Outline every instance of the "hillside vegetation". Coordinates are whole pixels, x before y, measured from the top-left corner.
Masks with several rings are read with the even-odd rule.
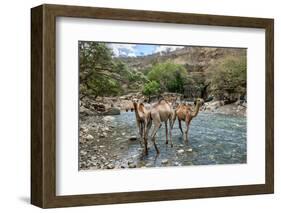
[[[110,48],[105,43],[89,42],[79,42],[80,94],[82,100],[85,96],[98,97],[119,96],[134,92],[141,92],[148,97],[160,94],[166,92],[181,93],[186,99],[191,99],[195,97],[210,98],[214,98],[219,100],[226,99],[233,101],[246,96],[246,49],[222,48],[192,47],[188,47],[165,53],[161,53],[137,57],[114,57]]]

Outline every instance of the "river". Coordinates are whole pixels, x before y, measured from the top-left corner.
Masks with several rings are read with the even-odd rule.
[[[84,170],[93,169],[131,168],[159,167],[168,166],[179,166],[202,165],[229,164],[241,164],[247,162],[246,123],[246,117],[240,116],[225,115],[213,113],[200,112],[197,117],[192,120],[189,131],[189,142],[186,143],[178,127],[178,121],[176,120],[172,133],[173,147],[165,144],[165,124],[158,131],[156,141],[161,154],[157,155],[150,138],[148,144],[149,150],[148,155],[144,155],[139,140],[128,140],[133,136],[139,137],[136,125],[135,116],[134,112],[122,112],[120,115],[112,116],[112,120],[110,123],[110,132],[106,136],[90,144],[80,145],[80,150],[86,150],[85,156],[80,157],[80,161],[87,161],[87,163],[80,165],[80,169]],[[182,122],[183,131],[186,125]]]

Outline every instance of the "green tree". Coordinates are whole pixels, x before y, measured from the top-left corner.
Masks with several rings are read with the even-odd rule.
[[[162,91],[174,92],[183,93],[185,82],[188,76],[188,74],[184,66],[170,62],[168,60],[168,62],[157,64],[153,66],[147,76],[150,81],[155,81],[159,84]]]
[[[245,95],[246,91],[247,83],[247,65],[246,56],[229,56],[222,59],[208,68],[207,73],[207,83],[210,83],[210,87],[212,94],[218,98],[222,98],[226,94],[230,94],[228,95],[235,94],[241,96]]]
[[[160,91],[160,87],[159,83],[158,83],[155,81],[150,81],[150,82],[145,84],[143,90],[143,94],[149,97],[149,101],[150,100],[150,96],[154,95],[158,95]]]
[[[121,86],[122,82],[122,78],[120,77],[122,69],[125,69],[121,64],[115,63],[112,57],[113,55],[111,50],[103,43],[83,41],[79,41],[79,68],[80,90],[80,97],[81,99],[85,96],[93,95],[94,97],[101,96],[119,95],[122,91],[122,87]]]

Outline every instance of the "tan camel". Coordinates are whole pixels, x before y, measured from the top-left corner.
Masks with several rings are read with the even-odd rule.
[[[182,126],[181,125],[181,121],[183,121],[186,123],[185,140],[187,143],[188,141],[188,134],[190,123],[194,117],[195,117],[198,115],[200,107],[204,104],[204,100],[200,98],[197,98],[194,102],[195,107],[196,108],[192,109],[191,105],[184,104],[180,104],[177,108],[176,111],[176,115],[178,119],[179,124],[179,128],[182,134],[183,134]]]
[[[173,146],[172,139],[172,130],[176,117],[176,113],[171,104],[165,100],[160,100],[158,103],[152,106],[150,113],[152,121],[153,125],[154,123],[154,128],[151,135],[153,143],[157,153],[159,153],[159,151],[156,144],[156,139],[155,139],[158,129],[162,126],[162,122],[166,123],[165,124],[166,132],[166,144],[168,144],[168,131],[167,122],[169,121],[170,128],[169,133],[170,133],[170,137],[171,147]],[[147,129],[150,129],[152,123],[148,123],[149,127],[148,125]]]
[[[141,139],[143,139],[145,147],[145,151],[146,155],[148,153],[147,144],[148,132],[151,126],[151,123],[150,110],[145,107],[143,103],[136,103],[134,100],[133,104],[136,118],[136,122],[139,130],[139,132]],[[149,106],[148,108],[150,108]]]

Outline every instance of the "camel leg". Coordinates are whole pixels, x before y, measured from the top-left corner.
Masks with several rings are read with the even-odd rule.
[[[137,122],[139,131],[140,138],[142,139],[142,130],[143,132],[142,128],[143,130],[142,123],[141,122]]]
[[[148,155],[148,147],[147,146],[148,142],[147,138],[144,139],[145,151],[145,155]]]
[[[148,140],[148,134],[151,127],[152,123],[151,121],[145,121],[144,125],[144,129],[143,133],[145,148],[145,153],[147,156],[148,152],[148,146],[147,148]]]
[[[186,122],[186,127],[185,136],[185,140],[188,144],[188,136],[189,126],[189,122]]]
[[[161,126],[161,125],[160,121],[159,123],[154,123],[154,128],[152,132],[152,135],[151,135],[154,146],[156,150],[157,154],[159,154],[159,150],[156,144],[156,138],[155,137],[158,130]]]
[[[178,120],[179,124],[179,128],[182,134],[183,134],[182,125],[181,124],[181,120],[180,119]]]
[[[142,121],[141,123],[140,126],[141,124],[140,130],[140,134],[141,138],[143,138],[144,124]]]
[[[170,136],[170,139],[171,147],[173,147],[172,135],[173,123],[172,119],[169,120],[170,128],[169,132]]]
[[[165,121],[165,125],[166,139],[166,144],[168,144],[168,128],[167,121]]]
[[[143,123],[141,122],[138,123],[139,131],[140,139],[139,142],[140,140],[140,144],[142,147],[143,135]]]
[[[143,136],[147,139],[148,139],[148,135],[152,125],[152,121],[148,121],[146,124],[145,136]]]

